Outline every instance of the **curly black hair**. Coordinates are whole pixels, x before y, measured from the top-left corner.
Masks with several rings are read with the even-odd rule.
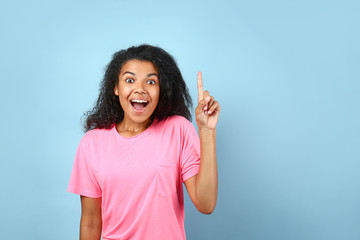
[[[120,104],[118,96],[115,95],[114,88],[118,84],[119,74],[123,65],[130,60],[142,60],[149,61],[154,64],[155,69],[158,71],[160,87],[160,94],[158,104],[151,117],[153,119],[156,117],[159,121],[173,115],[179,115],[184,117],[191,121],[191,116],[189,108],[192,108],[192,100],[187,87],[180,71],[174,59],[171,55],[161,48],[149,45],[142,45],[138,46],[133,46],[127,49],[118,51],[114,54],[112,59],[106,68],[105,74],[100,86],[100,93],[93,109],[84,113],[86,120],[84,124],[84,132],[94,129],[111,128],[113,124],[121,122],[124,116],[124,112]]]

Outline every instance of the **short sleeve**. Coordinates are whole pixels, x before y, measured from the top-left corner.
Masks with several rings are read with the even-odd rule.
[[[199,173],[200,167],[200,144],[199,137],[194,126],[190,123],[192,122],[188,122],[185,125],[183,133],[183,140],[181,159],[181,169],[182,181],[184,182],[191,177]]]
[[[67,191],[73,193],[93,198],[97,198],[102,196],[102,191],[96,176],[94,172],[94,166],[91,165],[90,162],[91,157],[87,145],[83,138],[79,144],[75,157],[73,166]]]

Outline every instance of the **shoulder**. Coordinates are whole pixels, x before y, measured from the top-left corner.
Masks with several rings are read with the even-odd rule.
[[[95,144],[101,142],[102,142],[110,136],[113,130],[114,126],[113,126],[109,129],[93,129],[86,132],[80,141],[80,145],[88,145]]]
[[[183,116],[175,115],[173,116],[167,117],[167,118],[160,121],[157,124],[159,128],[159,129],[163,129],[168,132],[171,131],[177,131],[185,133],[186,132],[190,130],[191,131],[196,131],[195,128],[191,122],[184,117]]]
[[[168,117],[161,121],[164,121],[164,124],[169,125],[181,127],[186,127],[186,128],[190,126],[191,125],[192,127],[192,123],[184,117],[182,116],[176,115],[175,115]]]

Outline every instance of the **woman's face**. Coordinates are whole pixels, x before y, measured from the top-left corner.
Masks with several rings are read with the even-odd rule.
[[[124,112],[124,120],[139,124],[148,122],[158,103],[160,92],[158,73],[152,63],[148,61],[138,60],[130,60],[122,66],[119,76],[118,84],[116,86],[114,90],[115,95],[119,96],[120,104]]]

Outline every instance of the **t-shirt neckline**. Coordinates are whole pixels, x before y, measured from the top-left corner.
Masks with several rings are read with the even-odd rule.
[[[114,124],[113,129],[113,131],[119,138],[127,140],[125,139],[133,139],[143,136],[147,134],[152,127],[153,129],[153,127],[158,120],[156,119],[158,118],[155,118],[149,127],[142,132],[134,136],[128,137],[123,136],[118,132],[116,128],[116,124]]]

